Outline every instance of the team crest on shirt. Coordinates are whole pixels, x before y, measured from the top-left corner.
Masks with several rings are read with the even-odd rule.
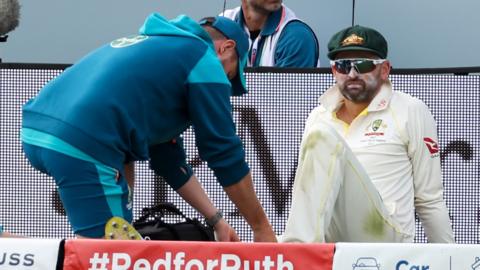
[[[378,130],[380,128],[382,121],[381,119],[379,119],[375,120],[372,124],[372,129],[374,132]]]
[[[375,120],[367,126],[364,136],[384,136],[385,134],[385,129],[387,128],[387,124],[381,119],[377,119]]]
[[[387,142],[387,136],[386,131],[388,126],[385,120],[381,119],[377,119],[372,121],[365,127],[362,138],[361,137],[360,142],[366,145],[372,145],[381,144]]]
[[[134,36],[123,37],[115,40],[110,43],[110,46],[114,48],[121,48],[130,46],[136,44],[145,40],[148,39],[148,36],[144,35],[132,35]]]

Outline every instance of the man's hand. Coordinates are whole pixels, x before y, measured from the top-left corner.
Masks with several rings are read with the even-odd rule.
[[[275,234],[259,201],[254,190],[251,175],[249,172],[242,180],[230,186],[224,187],[224,189],[231,201],[235,204],[239,211],[253,230],[255,242],[277,242]]]
[[[215,215],[220,211],[216,208],[213,204],[208,197],[197,178],[193,175],[184,185],[177,190],[177,192],[181,197],[198,211],[205,217],[211,217]],[[214,230],[217,241],[239,241],[239,238],[234,229],[227,223],[225,219],[221,218],[214,225]]]
[[[217,241],[226,242],[236,242],[240,241],[240,240],[234,229],[222,218],[214,227],[215,233],[215,237]]]

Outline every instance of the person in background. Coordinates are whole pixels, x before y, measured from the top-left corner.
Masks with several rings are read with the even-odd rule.
[[[183,14],[170,22],[155,12],[149,16],[136,35],[118,39],[93,51],[46,85],[37,96],[24,105],[21,138],[24,152],[33,167],[53,177],[59,190],[59,194],[75,234],[80,237],[104,238],[106,222],[115,215],[131,222],[135,161],[148,160],[151,168],[159,175],[184,199],[204,216],[207,223],[214,227],[217,239],[221,241],[239,241],[238,236],[209,199],[187,162],[181,135],[189,126],[194,126],[196,143],[201,157],[214,172],[219,183],[253,230],[254,241],[276,241],[275,234],[255,193],[249,167],[246,162],[242,143],[236,134],[232,114],[231,95],[241,95],[246,92],[243,68],[246,62],[248,43],[247,37],[235,22],[224,17],[207,18],[198,23]]]
[[[225,11],[222,15],[238,22],[239,24],[249,36],[250,41],[250,45],[248,61],[248,66],[255,67],[261,66],[280,67],[303,68],[311,68],[319,66],[319,44],[316,36],[312,29],[305,23],[298,18],[292,10],[282,4],[282,0],[241,0],[241,6]]]
[[[384,37],[377,30],[357,25],[339,31],[329,40],[328,48],[332,71],[336,83],[320,97],[319,106],[312,111],[306,123],[294,185],[291,209],[282,242],[413,242],[415,234],[415,210],[420,218],[429,242],[436,243],[453,243],[454,239],[449,216],[444,200],[436,123],[427,106],[420,100],[402,92],[394,91],[388,78],[391,66],[387,59],[388,45]]]

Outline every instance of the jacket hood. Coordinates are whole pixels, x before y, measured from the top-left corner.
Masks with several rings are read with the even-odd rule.
[[[174,19],[169,21],[164,18],[164,17],[157,13],[153,13],[148,16],[144,23],[139,30],[139,34],[151,36],[160,35],[182,36],[196,38],[206,42],[209,46],[214,47],[213,42],[207,32],[195,21],[189,17],[185,15],[180,15]]]

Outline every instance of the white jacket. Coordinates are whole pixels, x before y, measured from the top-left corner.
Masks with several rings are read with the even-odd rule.
[[[420,100],[402,92],[393,91],[391,83],[387,82],[365,110],[349,125],[336,118],[336,111],[342,103],[343,97],[336,85],[329,89],[320,97],[320,107],[311,113],[319,115],[320,119],[332,125],[344,138],[378,190],[388,211],[406,232],[414,233],[415,227],[415,221],[414,210],[416,210],[423,225],[429,242],[453,242],[453,234],[447,209],[443,200],[443,191],[436,123],[427,106]]]

